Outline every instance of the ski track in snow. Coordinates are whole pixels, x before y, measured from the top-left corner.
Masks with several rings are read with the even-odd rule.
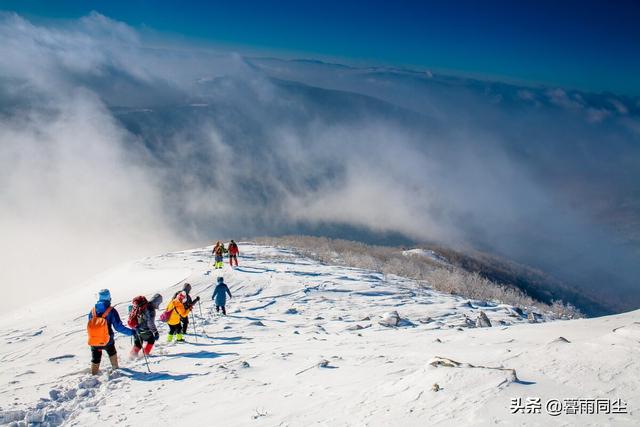
[[[351,268],[325,265],[299,257],[292,251],[242,243],[239,269],[210,270],[210,247],[150,257],[109,271],[71,293],[0,319],[0,383],[0,424],[27,425],[87,425],[102,422],[112,425],[138,426],[179,423],[242,425],[429,425],[441,423],[456,425],[603,425],[638,425],[640,362],[640,311],[595,319],[528,324],[525,316],[514,315],[509,306],[441,294],[407,279]],[[179,345],[165,343],[167,326],[158,321],[162,335],[149,360],[149,374],[143,359],[127,360],[131,339],[116,333],[121,370],[111,373],[105,353],[99,377],[88,375],[89,351],[85,339],[86,317],[98,288],[109,287],[121,316],[125,320],[128,301],[138,294],[162,293],[165,303],[187,281],[193,285],[192,296],[200,295],[204,303],[193,311],[198,332]],[[562,398],[620,398],[627,402],[629,413],[594,416],[531,414],[510,414],[510,399],[518,397]],[[210,298],[217,275],[223,275],[233,294],[227,305],[228,317],[215,315]],[[429,363],[439,356],[463,363],[460,367],[434,367]],[[494,327],[475,328],[475,322],[481,310],[486,313]],[[397,326],[384,326],[380,321],[395,323],[394,310],[401,316]],[[516,369],[517,380],[511,377],[508,370],[495,368]],[[436,382],[441,390],[431,390]]]

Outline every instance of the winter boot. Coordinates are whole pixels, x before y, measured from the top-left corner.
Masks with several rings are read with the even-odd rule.
[[[178,333],[176,336],[176,341],[179,342],[185,342],[183,337],[182,333]]]
[[[115,355],[109,357],[113,371],[119,368],[118,359],[117,354],[113,354]]]
[[[99,368],[100,364],[92,363],[91,364],[91,374],[94,375],[98,375],[99,371]]]
[[[168,334],[167,337],[167,342],[172,342],[174,337],[174,335],[172,334]]]
[[[149,355],[151,353],[153,346],[154,345],[150,343],[146,343],[146,344],[143,351],[145,355]]]

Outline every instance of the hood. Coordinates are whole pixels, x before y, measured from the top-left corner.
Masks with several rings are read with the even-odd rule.
[[[162,303],[163,299],[162,295],[158,294],[154,294],[150,301],[150,303],[154,308],[158,309],[159,307]]]
[[[96,314],[98,314],[99,315],[105,312],[106,310],[110,305],[110,301],[99,301],[95,304]]]

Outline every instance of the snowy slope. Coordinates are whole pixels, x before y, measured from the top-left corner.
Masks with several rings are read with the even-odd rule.
[[[210,272],[209,248],[173,253],[133,262],[106,272],[65,297],[0,317],[0,423],[23,420],[82,425],[103,421],[110,425],[142,426],[175,423],[197,425],[429,425],[439,423],[453,425],[568,425],[638,425],[640,394],[640,311],[595,319],[530,324],[506,306],[467,300],[418,287],[413,281],[357,269],[321,265],[284,250],[241,243],[241,267],[232,271],[227,264],[222,272],[235,297],[228,302],[229,316],[220,318],[210,313],[210,296],[217,272]],[[199,337],[188,336],[189,343],[180,345],[158,344],[149,360],[152,373],[148,374],[143,360],[130,361],[125,357],[131,345],[128,337],[117,336],[122,372],[109,374],[107,357],[103,357],[103,373],[96,379],[87,374],[89,351],[85,341],[86,317],[98,289],[108,286],[122,316],[134,295],[161,292],[166,301],[187,279],[193,286],[192,294],[203,296],[202,315],[195,309]],[[554,398],[621,398],[628,404],[627,414],[561,415],[510,413],[511,398],[539,397],[543,403]],[[402,319],[396,328],[379,324],[396,310]],[[475,328],[480,309],[487,314],[494,327]],[[438,356],[463,363],[458,367],[437,366]],[[431,390],[436,382],[441,390]]]

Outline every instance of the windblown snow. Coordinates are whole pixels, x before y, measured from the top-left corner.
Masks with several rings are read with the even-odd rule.
[[[241,243],[240,268],[211,271],[210,247],[168,254],[129,263],[102,274],[67,295],[0,316],[0,424],[27,425],[88,425],[100,422],[124,426],[171,425],[247,425],[266,426],[349,425],[385,425],[420,426],[437,424],[464,425],[638,425],[640,396],[640,311],[594,319],[547,322],[543,312],[534,325],[527,320],[528,314],[504,305],[442,294],[411,280],[358,269],[320,264],[284,249]],[[130,338],[115,334],[122,369],[112,374],[104,356],[99,377],[88,375],[90,354],[86,342],[86,317],[100,288],[108,288],[123,319],[129,303],[135,295],[161,292],[166,303],[186,280],[193,285],[192,296],[201,295],[204,304],[194,310],[197,335],[187,335],[187,344],[165,344],[166,326],[158,321],[164,334],[149,358],[150,374],[143,359],[129,360]],[[212,314],[211,295],[217,275],[223,275],[232,292],[226,318]],[[603,406],[597,415],[573,414],[568,410],[573,398],[576,402],[611,401],[608,412]],[[551,414],[546,405],[555,399],[565,404],[560,414]]]

